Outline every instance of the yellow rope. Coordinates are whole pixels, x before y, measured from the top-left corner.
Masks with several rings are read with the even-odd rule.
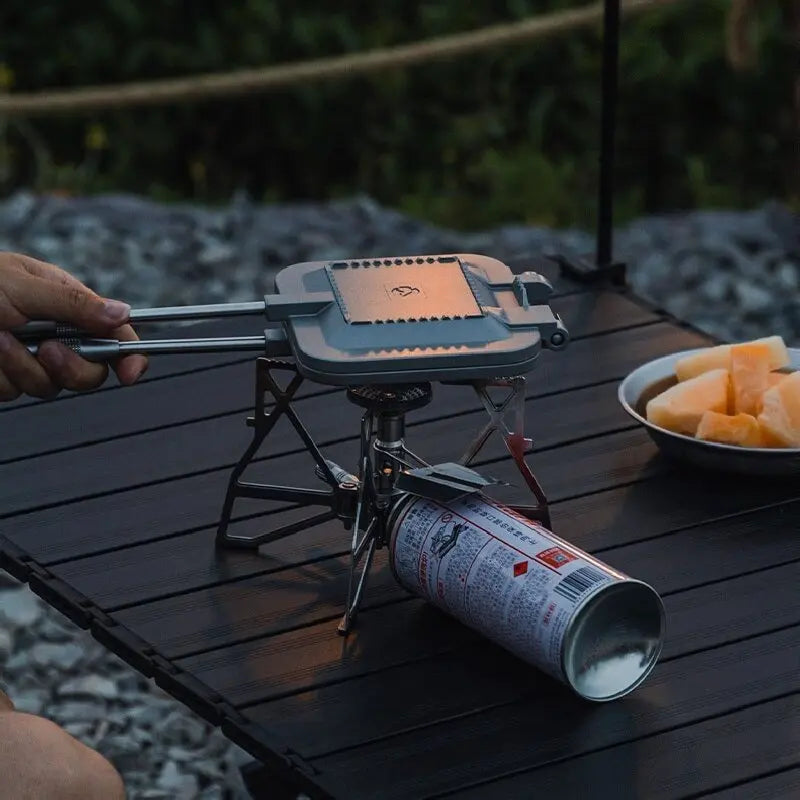
[[[757,55],[752,39],[752,31],[758,4],[757,0],[732,0],[732,4],[726,20],[726,49],[729,62],[736,69],[741,71],[752,68],[755,64]]]
[[[341,56],[221,73],[212,73],[181,78],[63,90],[0,95],[0,114],[7,117],[45,115],[206,99],[267,90],[320,80],[343,78],[455,57],[504,45],[511,45],[553,35],[601,22],[603,10],[601,2],[586,7],[559,11],[510,23],[485,27],[474,31],[444,36],[414,43]],[[632,14],[675,4],[682,0],[622,0],[622,14]]]

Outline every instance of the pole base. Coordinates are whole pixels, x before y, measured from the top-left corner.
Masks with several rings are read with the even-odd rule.
[[[562,275],[581,283],[593,283],[597,284],[604,283],[616,286],[625,286],[627,282],[626,264],[622,262],[614,262],[604,265],[599,265],[594,256],[581,256],[568,258],[563,256],[555,256]]]

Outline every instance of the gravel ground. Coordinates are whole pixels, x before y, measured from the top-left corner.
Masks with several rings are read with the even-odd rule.
[[[57,198],[18,193],[0,202],[0,250],[17,250],[61,265],[104,295],[123,299],[135,306],[251,300],[270,290],[276,269],[303,260],[462,251],[485,253],[508,261],[538,254],[591,252],[595,241],[588,232],[512,226],[468,234],[438,229],[383,208],[366,198],[322,205],[255,206],[241,195],[221,209],[160,205],[122,194],[95,198]],[[122,773],[131,799],[246,798],[237,767],[249,758],[216,731],[111,654],[23,586],[0,575],[0,674],[19,709],[46,715],[109,758]],[[778,204],[744,212],[692,212],[640,219],[616,232],[616,256],[628,262],[630,282],[637,292],[710,333],[734,340],[780,333],[793,346],[800,340],[800,220]]]

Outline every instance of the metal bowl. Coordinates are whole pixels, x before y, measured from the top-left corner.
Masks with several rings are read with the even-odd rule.
[[[648,421],[645,416],[645,407],[648,400],[676,383],[675,364],[679,359],[707,348],[697,348],[676,353],[653,360],[637,368],[622,381],[618,389],[618,399],[627,413],[647,430],[651,438],[665,455],[706,469],[757,476],[800,476],[800,448],[747,448],[699,440],[693,437],[668,431]],[[800,369],[800,349],[789,348],[791,362],[785,371],[790,372]]]

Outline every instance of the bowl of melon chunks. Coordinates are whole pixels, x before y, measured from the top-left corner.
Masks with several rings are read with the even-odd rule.
[[[800,349],[788,348],[780,335],[745,342],[719,345],[683,351],[651,361],[634,370],[619,386],[618,397],[625,410],[647,429],[652,439],[665,454],[709,468],[756,475],[800,475]]]

